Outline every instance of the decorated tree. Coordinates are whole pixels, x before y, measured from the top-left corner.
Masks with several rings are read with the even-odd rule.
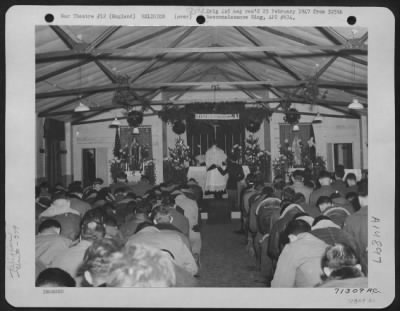
[[[249,167],[251,173],[260,174],[265,177],[267,173],[268,165],[270,157],[270,153],[267,151],[260,148],[259,142],[259,138],[252,136],[254,135],[250,135],[246,140],[246,144],[244,152],[244,164]]]

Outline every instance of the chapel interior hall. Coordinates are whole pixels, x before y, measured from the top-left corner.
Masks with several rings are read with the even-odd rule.
[[[329,27],[159,26],[155,27],[46,25],[35,27],[36,58],[35,69],[36,157],[35,238],[36,286],[105,287],[368,287],[368,114],[367,75],[368,30],[361,27]]]

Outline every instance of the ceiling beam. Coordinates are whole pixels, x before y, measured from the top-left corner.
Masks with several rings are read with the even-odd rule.
[[[50,27],[64,43],[70,50],[75,49],[78,45],[78,43],[73,39],[59,26],[50,26]]]
[[[335,31],[333,28],[329,27],[315,27],[316,29],[332,42],[337,45],[344,44],[346,44],[347,40],[347,39]]]
[[[71,89],[60,90],[48,92],[36,93],[36,99],[38,99],[77,95],[108,92],[123,89],[129,89],[138,91],[159,88],[176,88],[193,86],[197,87],[204,86],[208,87],[217,86],[232,86],[239,85],[251,87],[252,86],[261,86],[281,88],[291,88],[308,85],[309,80],[293,81],[280,81],[282,82],[267,80],[261,81],[258,80],[254,81],[211,81],[189,82],[151,83],[124,85],[114,83],[103,85],[94,86]],[[367,84],[360,82],[347,82],[325,81],[320,80],[315,82],[319,86],[325,88],[342,88],[359,89],[363,90],[367,89]]]
[[[77,112],[73,110],[65,110],[61,111],[51,112],[44,114],[40,115],[43,117],[48,117],[64,115],[76,114],[77,115],[82,115],[82,113],[83,112]],[[106,109],[119,109],[124,108],[123,106],[111,105],[106,105],[108,106],[90,107],[90,111],[84,112],[83,113],[86,113],[92,111],[102,111],[102,112]]]
[[[226,53],[225,55],[237,66],[243,71],[247,74],[253,79],[257,81],[264,80],[254,72],[247,67],[246,65],[241,62],[235,57],[230,53]],[[280,97],[280,92],[270,86],[264,85],[264,86],[272,92],[275,96]]]
[[[57,104],[39,112],[38,116],[40,117],[44,117],[45,115],[46,114],[57,109],[71,104],[85,98],[90,96],[92,94],[84,94],[86,95],[79,96],[72,99],[67,100],[62,102],[62,103]]]
[[[36,95],[36,99],[50,98],[54,97],[58,97],[76,95],[82,95],[86,93],[91,94],[98,93],[116,91],[114,90],[129,88],[129,86],[128,85],[124,86],[119,84],[114,84],[113,82],[113,84],[85,87],[80,88],[65,90],[61,90],[48,92],[38,93]]]
[[[286,72],[296,79],[300,80],[303,78],[301,74],[294,68],[290,65],[288,64],[278,56],[268,52],[264,52],[265,55],[269,57],[276,63]],[[261,42],[242,27],[238,27],[237,26],[233,27],[246,38],[255,45],[258,46],[262,46]]]
[[[188,69],[192,67],[194,62],[200,60],[200,59],[202,56],[202,54],[198,54],[192,61],[185,65],[183,69],[179,71],[178,71],[172,76],[171,81],[174,82],[178,80],[182,75],[186,73]],[[143,96],[146,98],[151,100],[152,99],[162,92],[165,88],[162,88],[162,87],[152,92]]]
[[[300,50],[301,51],[319,52],[322,50],[329,50],[333,53],[348,52],[356,51],[358,53],[367,54],[367,46],[351,47],[344,45],[313,45],[308,46],[296,46],[284,48],[283,47],[261,46],[255,46],[203,47],[184,48],[182,47],[168,48],[144,47],[131,50],[121,49],[93,49],[89,51],[77,51],[73,50],[67,51],[63,50],[51,52],[39,53],[36,56],[36,62],[39,63],[54,61],[61,61],[84,56],[94,58],[94,59],[115,56],[123,56],[128,57],[131,59],[139,59],[148,58],[152,56],[143,56],[143,53],[167,53],[171,54],[194,53],[223,53],[227,52],[250,53],[255,53],[264,52],[273,53],[280,57],[285,53],[290,53],[290,56],[293,56],[293,52]]]
[[[64,67],[58,69],[52,72],[50,72],[41,76],[36,78],[36,83],[43,81],[52,77],[63,73],[73,69],[91,62],[93,60],[91,57],[90,59],[86,59],[78,62],[74,64],[68,65]],[[122,45],[118,48],[124,49],[149,40],[169,32],[179,27],[180,26],[173,26],[171,27],[167,27],[138,39],[135,40]]]
[[[299,38],[295,36],[288,34],[274,28],[270,27],[257,27],[262,30],[273,34],[279,36],[283,37],[292,41],[294,41],[302,44],[314,46],[312,45],[318,45],[314,42],[312,42],[302,38]],[[354,62],[359,64],[367,66],[368,62],[353,56],[349,55],[345,53],[340,53],[339,56],[346,59]],[[324,52],[332,52],[328,50],[325,51],[324,49]]]
[[[120,26],[112,26],[110,27],[109,27],[101,34],[95,39],[90,43],[87,50],[90,52],[101,45],[118,30],[122,27]]]
[[[157,54],[153,60],[149,63],[146,66],[142,71],[135,76],[131,78],[130,78],[129,82],[132,83],[136,81],[164,57],[167,53],[163,53],[161,54]],[[189,27],[187,30],[171,43],[168,47],[172,48],[177,46],[177,45],[191,34],[197,27]]]

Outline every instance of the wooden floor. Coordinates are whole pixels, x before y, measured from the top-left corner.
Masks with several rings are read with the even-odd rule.
[[[203,223],[202,230],[202,235],[203,243],[202,247],[201,264],[199,282],[199,287],[266,287],[255,266],[255,259],[246,253],[246,237],[241,234],[233,233],[240,228],[240,220],[232,220],[232,223],[218,224],[211,224]]]

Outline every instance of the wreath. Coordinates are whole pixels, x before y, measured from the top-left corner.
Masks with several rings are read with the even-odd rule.
[[[285,113],[284,120],[284,121],[290,124],[295,124],[299,122],[301,116],[297,109],[293,108],[291,108]]]
[[[244,120],[246,129],[252,133],[256,133],[259,130],[264,119],[269,119],[269,118],[271,114],[269,110],[257,108],[249,108],[242,113],[242,117]]]
[[[172,128],[173,132],[177,134],[178,135],[180,135],[184,133],[186,129],[186,127],[185,123],[181,120],[176,120],[178,121],[175,121]]]
[[[141,111],[129,111],[127,115],[127,121],[130,127],[137,127],[142,124],[143,120],[143,112]]]

